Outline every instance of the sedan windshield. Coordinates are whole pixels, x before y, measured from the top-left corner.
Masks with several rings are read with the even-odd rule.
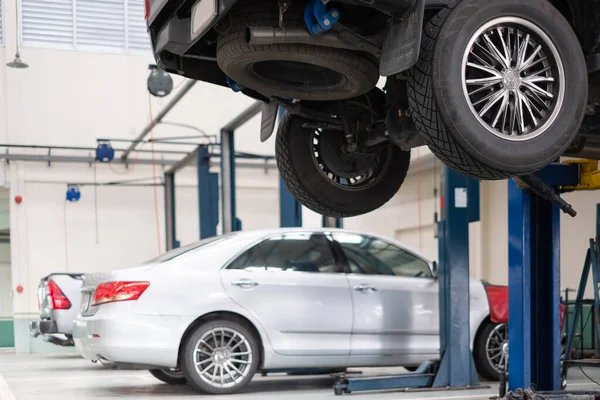
[[[144,264],[158,263],[162,263],[173,259],[177,257],[210,244],[223,241],[232,237],[235,236],[235,233],[230,233],[224,235],[207,238],[187,245],[170,250],[166,252],[155,258],[145,262]]]

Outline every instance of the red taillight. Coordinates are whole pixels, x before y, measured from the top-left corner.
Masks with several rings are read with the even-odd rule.
[[[151,284],[148,282],[127,282],[120,281],[116,282],[108,282],[100,284],[97,288],[95,292],[92,304],[93,306],[112,302],[122,301],[137,300],[147,288]]]
[[[150,7],[149,0],[144,0],[145,12],[144,17],[146,21],[148,20],[150,13]]]
[[[52,303],[53,309],[62,310],[71,308],[71,303],[58,286],[53,280],[49,280],[48,285],[49,295],[51,299]]]

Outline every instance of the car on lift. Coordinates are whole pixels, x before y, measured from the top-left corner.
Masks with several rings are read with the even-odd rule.
[[[79,273],[52,273],[42,278],[38,287],[37,295],[40,312],[40,319],[36,321],[31,321],[29,325],[30,331],[30,335],[35,338],[40,337],[45,341],[56,345],[65,346],[74,346],[72,335],[73,327],[73,321],[80,309],[81,293],[81,287],[83,280],[83,274]]]
[[[410,162],[410,149],[425,144],[447,165],[474,178],[491,180],[531,174],[563,155],[593,158],[600,157],[600,89],[600,0],[247,0],[146,0],[146,20],[157,65],[165,71],[232,89],[264,102],[261,140],[271,136],[278,106],[286,110],[277,129],[276,150],[278,168],[288,188],[302,204],[324,216],[347,217],[367,213],[386,203],[403,184]],[[384,77],[385,85],[381,90],[380,77]]]
[[[171,251],[138,267],[85,276],[81,311],[74,321],[74,342],[82,357],[116,368],[147,369],[158,379],[171,384],[187,382],[200,391],[216,394],[233,393],[243,388],[257,372],[311,369],[338,371],[348,367],[403,366],[414,369],[422,363],[439,357],[439,297],[435,263],[394,241],[375,235],[336,229],[280,229],[239,232],[203,240]],[[470,279],[470,336],[478,373],[493,379],[506,369],[507,353],[507,288],[487,285],[478,280]]]

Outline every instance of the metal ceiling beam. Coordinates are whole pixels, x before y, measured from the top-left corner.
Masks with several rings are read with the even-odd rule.
[[[95,156],[71,156],[49,155],[14,154],[8,154],[0,154],[0,159],[11,161],[22,161],[45,162],[83,163],[92,163],[96,161]],[[150,159],[124,160],[115,158],[110,163],[123,164],[152,164],[152,160]],[[155,162],[158,165],[173,165],[177,160],[170,160],[156,159]]]
[[[262,102],[256,101],[255,103],[242,112],[232,120],[220,129],[223,131],[233,132],[244,124],[252,118],[261,112],[262,108]]]
[[[196,83],[196,80],[190,80],[184,84],[184,85],[174,96],[171,100],[156,116],[140,133],[137,138],[133,141],[121,156],[121,160],[126,160],[131,152],[132,152],[140,141],[142,141],[151,130],[151,129],[155,127],[189,91]]]
[[[173,174],[186,167],[187,166],[192,164],[196,158],[198,153],[198,148],[195,149],[195,150],[189,153],[182,159],[178,161],[168,169],[165,173],[168,174]]]
[[[63,163],[81,163],[90,164],[96,161],[95,157],[91,156],[69,156],[47,155],[17,154],[4,154],[0,153],[0,160],[15,161],[45,162],[50,163],[54,162]],[[267,169],[271,170],[277,168],[276,164],[271,162],[267,163],[245,162],[236,162],[236,167],[241,168]],[[153,160],[148,159],[124,160],[115,158],[110,162],[117,164],[138,164],[151,165]],[[184,160],[170,160],[156,159],[155,164],[163,166],[173,166],[182,162]],[[214,164],[210,166],[218,166],[218,162]],[[180,168],[182,168],[186,165],[181,164]],[[193,157],[188,160],[191,162]]]

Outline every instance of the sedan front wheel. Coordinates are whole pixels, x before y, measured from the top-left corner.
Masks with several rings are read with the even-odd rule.
[[[258,341],[250,330],[238,322],[226,319],[220,319],[207,322],[199,326],[189,335],[184,344],[182,355],[182,370],[189,383],[199,391],[212,394],[229,394],[239,391],[248,384],[256,372],[259,362],[259,350]]]

